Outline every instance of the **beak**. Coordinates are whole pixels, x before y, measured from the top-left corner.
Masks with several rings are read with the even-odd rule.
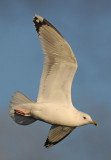
[[[98,123],[94,121],[90,121],[90,123],[95,125],[98,126]]]

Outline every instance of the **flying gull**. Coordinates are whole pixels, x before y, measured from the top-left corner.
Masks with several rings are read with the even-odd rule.
[[[38,120],[48,123],[52,125],[49,132],[48,137],[44,145],[47,148],[51,147],[59,142],[72,132],[76,127],[82,126],[88,124],[93,124],[97,126],[97,122],[93,121],[89,115],[78,110],[73,106],[71,98],[71,87],[73,78],[77,69],[77,63],[76,58],[71,48],[67,42],[54,26],[47,21],[47,20],[40,16],[36,14],[33,19],[34,24],[40,40],[42,49],[44,54],[44,62],[43,71],[40,83],[39,94],[38,92],[37,102],[32,101],[20,92],[19,91],[14,94],[10,102],[10,115],[17,124],[23,125],[27,125],[32,123]]]

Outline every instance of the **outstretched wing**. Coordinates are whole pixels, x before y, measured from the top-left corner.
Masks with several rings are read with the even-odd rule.
[[[71,133],[76,127],[72,127],[74,128],[70,127],[60,126],[56,125],[52,125],[49,132],[48,137],[44,145],[47,149],[48,148],[58,143]]]
[[[71,48],[64,38],[62,36],[55,28],[54,26],[53,26],[46,20],[40,16],[36,14],[33,20],[33,21],[39,37],[44,54],[44,64],[43,71],[41,79],[39,91],[37,100],[38,104],[39,102],[41,103],[45,102],[45,103],[49,102],[58,103],[71,103],[71,87],[73,78],[77,68],[77,62],[74,54]]]

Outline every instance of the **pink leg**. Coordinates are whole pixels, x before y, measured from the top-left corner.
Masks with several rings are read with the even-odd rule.
[[[23,116],[31,116],[30,113],[31,112],[26,112],[25,110],[21,109],[15,109],[15,113]]]

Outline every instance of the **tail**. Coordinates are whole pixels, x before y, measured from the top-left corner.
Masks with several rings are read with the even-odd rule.
[[[13,120],[17,123],[21,125],[27,125],[32,123],[36,121],[36,119],[31,116],[23,116],[15,113],[15,109],[19,108],[17,107],[21,105],[22,106],[21,104],[26,104],[27,102],[27,104],[31,103],[35,103],[35,102],[31,100],[20,92],[19,91],[15,93],[12,98],[10,102],[10,106],[9,104],[10,109],[9,113]],[[25,106],[27,110],[30,110],[31,109],[31,105],[26,105],[28,106]]]

